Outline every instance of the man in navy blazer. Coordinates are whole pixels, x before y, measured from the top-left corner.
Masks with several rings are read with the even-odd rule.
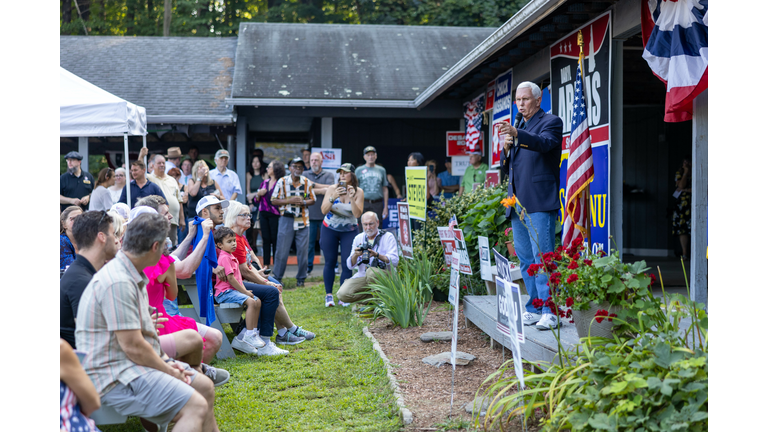
[[[535,308],[532,301],[538,298],[545,302],[550,296],[547,275],[529,276],[527,271],[532,263],[541,263],[541,254],[554,251],[555,231],[560,203],[558,194],[559,188],[559,165],[561,150],[563,123],[558,116],[547,114],[541,109],[541,90],[535,83],[523,82],[517,88],[515,101],[519,111],[522,115],[522,122],[516,127],[503,122],[500,131],[507,134],[504,145],[504,155],[502,159],[502,168],[509,178],[508,194],[517,196],[517,205],[507,209],[506,215],[511,221],[515,251],[520,260],[523,279],[530,297],[523,318],[524,325],[535,325],[538,330],[547,330],[558,325],[557,318],[548,307]],[[525,208],[524,221],[520,220],[519,213]]]

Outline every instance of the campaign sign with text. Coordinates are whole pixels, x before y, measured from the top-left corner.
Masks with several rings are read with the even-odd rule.
[[[423,221],[426,221],[427,191],[427,166],[421,166],[419,167],[406,167],[405,171],[407,194],[407,203],[409,207],[409,214],[411,218]]]
[[[486,178],[485,183],[486,187],[490,187],[497,186],[500,182],[500,171],[498,170],[487,170],[486,173]]]
[[[447,227],[437,227],[438,232],[439,236],[444,252],[445,262],[448,266],[452,265],[452,253],[456,248],[456,244],[455,239],[453,233],[451,229]]]
[[[488,83],[486,91],[485,106],[485,111],[492,110],[494,106],[496,81],[495,80]]]
[[[413,259],[413,249],[412,238],[410,228],[409,207],[407,203],[399,202],[397,205],[397,209],[399,225],[398,233],[403,255],[406,258]]]
[[[511,271],[511,267],[509,261],[495,249],[493,249],[497,270],[496,282],[497,286],[497,329],[504,334],[510,334],[510,320],[515,319],[518,324],[517,327],[518,338],[521,343],[525,343],[524,336],[524,328],[522,322],[522,304],[518,285],[512,283]],[[507,306],[509,301],[506,297],[505,291],[498,288],[501,280],[511,282],[517,291],[516,298],[513,300],[519,303],[519,307],[513,310],[519,312],[514,312]]]
[[[469,156],[457,156],[452,158],[452,176],[462,176],[465,174],[466,170],[469,165]]]
[[[465,133],[460,131],[450,131],[446,133],[446,156],[469,156],[466,150]],[[478,143],[483,155],[485,155],[484,134],[482,131]]]
[[[492,267],[490,257],[490,252],[488,238],[484,236],[478,236],[479,252],[480,263],[481,271],[481,279],[488,281],[493,281]]]
[[[323,165],[322,165],[324,169],[337,169],[341,166],[342,162],[342,149],[330,148],[322,148],[312,147],[311,151],[319,153],[323,156]],[[305,168],[310,169],[310,166]]]
[[[491,168],[500,167],[503,148],[503,138],[499,132],[499,126],[500,122],[504,122],[511,123],[512,90],[511,88],[512,82],[512,72],[511,70],[498,76],[495,81],[495,91],[491,130],[493,135],[491,138],[492,145],[491,154]]]
[[[386,216],[381,223],[380,229],[386,230],[387,229],[399,229],[398,216],[397,203],[401,201],[396,198],[389,198],[387,206],[388,211]]]
[[[511,331],[509,335],[511,342],[515,373],[520,383],[520,390],[524,389],[524,374],[520,346],[521,340],[518,338],[522,335],[521,331],[522,321],[518,321],[514,316],[517,310],[514,299],[519,295],[519,288],[517,285],[505,280],[500,280],[502,287],[497,287],[497,291],[503,291],[507,300],[507,308],[510,312],[510,323]],[[521,318],[522,311],[517,315]],[[519,337],[513,337],[516,333]],[[515,293],[517,290],[517,296]]]
[[[457,306],[459,297],[459,286],[460,272],[456,269],[452,267],[451,271],[448,300],[451,305]]]
[[[468,252],[464,238],[463,231],[457,228],[453,228],[453,232],[456,242],[456,250],[459,254],[452,254],[454,255],[458,255],[459,269],[461,273],[472,275],[472,272],[469,259]]]
[[[610,126],[611,72],[611,12],[608,11],[551,45],[550,51],[551,102],[552,112],[563,120],[563,137],[560,173],[560,189],[559,193],[561,204],[558,221],[563,223],[566,194],[568,157],[572,124],[575,88],[579,49],[577,44],[578,30],[582,31],[584,44],[583,79],[584,108],[587,113],[591,140],[594,171],[594,180],[589,184],[590,192],[589,200],[591,223],[591,236],[589,243],[593,253],[602,250],[609,250],[609,214]]]

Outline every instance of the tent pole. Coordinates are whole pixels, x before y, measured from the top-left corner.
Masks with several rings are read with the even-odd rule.
[[[146,134],[142,136],[143,142],[143,148],[146,148],[147,146],[146,138]],[[144,157],[144,161],[145,167],[149,166],[147,164],[147,156]]]
[[[124,135],[124,155],[126,167],[130,168],[128,148],[128,135],[126,132]],[[127,203],[130,209],[131,200],[130,180],[131,179],[127,179],[126,186],[126,193]],[[127,171],[130,172],[130,170]]]

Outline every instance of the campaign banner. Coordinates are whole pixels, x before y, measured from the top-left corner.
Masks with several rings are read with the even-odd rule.
[[[312,147],[311,151],[319,153],[323,156],[323,169],[330,169],[334,170],[340,168],[342,161],[342,149],[330,148],[324,148]],[[310,167],[306,167],[306,169],[310,169]]]
[[[451,272],[448,299],[450,304],[457,306],[459,297],[459,288],[460,272],[456,269],[451,268]]]
[[[490,253],[488,237],[482,236],[478,236],[479,256],[480,261],[481,279],[488,281],[493,281],[492,267],[490,257]]]
[[[490,152],[490,167],[495,168],[501,166],[501,159],[503,155],[503,138],[499,132],[499,126],[501,122],[511,123],[512,114],[511,109],[513,102],[511,84],[512,86],[512,71],[510,70],[498,76],[495,81],[495,89],[493,110],[491,131],[492,135],[491,139],[492,147]]]
[[[410,217],[417,220],[426,221],[427,185],[427,166],[421,166],[419,167],[406,167],[405,172],[407,192],[407,201],[409,208]]]
[[[511,330],[509,334],[511,343],[515,374],[520,384],[519,389],[524,389],[524,373],[521,354],[519,337],[522,333],[520,331],[522,324],[522,311],[518,310],[518,306],[514,299],[519,298],[520,292],[518,286],[506,280],[501,279],[501,291],[503,291],[507,300],[507,306],[510,317],[509,321]],[[497,287],[497,292],[499,291],[499,287]]]
[[[564,217],[567,179],[568,151],[570,140],[571,123],[574,101],[576,75],[579,53],[579,48],[577,43],[578,29],[582,32],[584,47],[583,79],[584,107],[588,115],[588,123],[591,137],[594,172],[594,179],[590,186],[591,237],[588,241],[593,253],[602,250],[608,250],[610,222],[608,212],[610,191],[609,186],[610,158],[609,150],[610,144],[611,55],[611,12],[608,11],[556,42],[550,47],[551,89],[552,112],[562,118],[564,124],[560,176],[560,193],[561,207],[557,220],[562,224]]]
[[[452,254],[453,262],[456,263],[458,258],[458,263],[459,271],[462,273],[471,275],[472,273],[467,247],[464,239],[463,230],[454,227],[453,231],[454,237],[456,241],[456,252]]]
[[[508,260],[494,248],[493,250],[497,269],[496,281],[497,285],[497,330],[506,335],[512,334],[510,329],[513,325],[509,322],[514,319],[518,339],[520,343],[525,343],[524,334],[524,327],[522,323],[522,299],[520,295],[519,288],[517,284],[512,283],[511,270],[511,266]],[[513,286],[516,293],[513,301],[519,305],[514,308],[509,308],[510,301],[504,289],[499,289],[499,285],[503,284],[502,280],[508,282]]]
[[[454,157],[459,156],[469,156],[465,139],[465,133],[460,131],[448,131],[446,134],[446,156]],[[478,142],[479,148],[483,155],[485,155],[484,132],[481,131]]]
[[[457,156],[452,158],[452,176],[463,176],[466,170],[469,165],[469,156]]]
[[[399,202],[397,205],[397,209],[399,225],[399,239],[403,256],[409,259],[413,259],[413,247],[410,226],[409,207],[407,203]]]
[[[386,230],[387,229],[399,229],[397,203],[401,201],[396,198],[389,198],[387,205],[388,212],[386,217],[384,217],[380,225],[380,229]]]
[[[438,232],[441,243],[443,248],[446,265],[452,265],[452,253],[456,248],[456,244],[454,236],[452,230],[448,227],[437,227]]]
[[[486,173],[486,177],[485,184],[487,187],[491,187],[496,186],[500,183],[500,171],[498,170],[487,170]]]

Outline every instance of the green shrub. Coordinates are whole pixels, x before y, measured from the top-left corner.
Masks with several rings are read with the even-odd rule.
[[[388,271],[379,271],[365,293],[373,296],[367,302],[373,315],[373,319],[383,316],[391,320],[395,325],[405,328],[412,326],[422,326],[431,306],[432,300],[432,288],[431,281],[438,267],[439,260],[422,252],[416,254],[413,260],[401,259],[396,269]]]

